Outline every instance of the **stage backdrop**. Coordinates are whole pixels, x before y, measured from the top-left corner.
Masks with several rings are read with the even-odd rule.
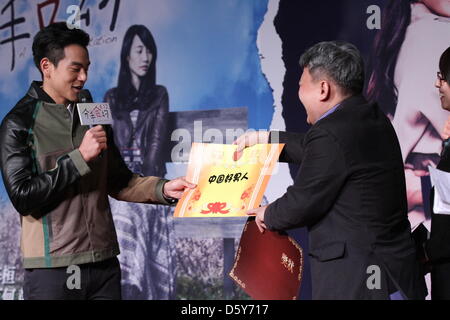
[[[158,145],[158,157],[143,145],[136,155],[130,149],[121,151],[130,168],[144,174],[160,174],[169,178],[184,175],[190,142],[202,140],[229,143],[233,137],[225,136],[226,130],[273,129],[303,132],[308,129],[305,112],[298,98],[298,82],[301,72],[298,63],[301,53],[314,43],[326,40],[347,40],[358,46],[367,61],[367,94],[370,99],[379,101],[392,120],[400,139],[406,167],[411,222],[414,229],[423,222],[429,228],[426,199],[429,182],[421,170],[428,163],[434,164],[440,151],[439,132],[447,115],[440,109],[438,95],[433,86],[439,54],[450,44],[448,18],[423,4],[408,0],[316,1],[258,0],[0,0],[0,120],[25,93],[32,80],[40,80],[40,75],[32,60],[31,43],[38,30],[52,22],[66,21],[79,26],[91,35],[89,49],[91,64],[86,88],[90,90],[96,102],[106,101],[114,103],[113,95],[123,89],[117,88],[120,67],[131,59],[120,60],[126,32],[133,26],[150,33],[155,45],[144,43],[152,53],[157,86],[168,93],[168,101],[165,105],[147,101],[150,105],[169,110],[165,123],[159,123],[151,116],[144,122],[139,122],[139,116],[151,111],[143,108],[137,113],[130,109],[126,113],[141,126],[161,129],[166,139]],[[201,225],[181,223],[172,218],[173,209],[162,206],[129,204],[110,200],[121,249],[119,258],[123,272],[123,298],[137,299],[248,298],[243,292],[238,290],[227,276],[243,222],[239,220],[224,222],[220,228],[208,221]],[[23,275],[19,247],[20,224],[19,215],[12,207],[2,184],[0,184],[0,299],[21,299]],[[270,202],[283,194],[299,168],[280,164],[269,185],[264,202]],[[306,258],[304,279],[299,298],[310,299],[309,265]],[[307,258],[307,230],[298,228],[291,233],[299,242]],[[411,112],[415,115],[414,121],[403,115]],[[394,37],[399,40],[393,45],[387,41]]]

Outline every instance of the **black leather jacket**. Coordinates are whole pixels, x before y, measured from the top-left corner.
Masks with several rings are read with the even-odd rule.
[[[78,114],[75,107],[72,115],[65,105],[55,103],[41,88],[39,82],[34,82],[26,95],[4,118],[0,127],[0,163],[4,184],[13,205],[21,215],[22,233],[21,244],[25,268],[50,268],[101,261],[117,255],[119,251],[115,229],[109,205],[108,195],[120,200],[133,202],[169,204],[163,196],[163,188],[165,180],[158,177],[142,177],[129,171],[114,143],[110,126],[104,126],[108,136],[108,147],[101,157],[86,164],[78,148],[88,128],[80,125]]]

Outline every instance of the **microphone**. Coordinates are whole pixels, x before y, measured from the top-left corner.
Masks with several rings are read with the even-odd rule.
[[[97,125],[112,125],[113,121],[109,103],[93,103],[93,99],[91,93],[86,89],[82,89],[78,95],[78,99],[77,108],[81,125],[87,125],[91,128]],[[102,158],[103,151],[101,152],[98,158]]]
[[[88,125],[91,127],[98,125],[112,125],[113,121],[109,103],[104,102],[100,103],[93,103],[93,99],[91,94],[88,90],[84,89],[79,92],[78,96],[78,100],[77,107],[81,125]]]
[[[81,103],[89,103],[93,102],[93,99],[91,94],[89,90],[85,89],[83,89],[79,92],[78,97],[78,101]]]

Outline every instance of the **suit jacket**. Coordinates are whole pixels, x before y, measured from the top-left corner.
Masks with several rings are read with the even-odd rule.
[[[368,104],[362,96],[354,96],[343,101],[336,111],[315,123],[306,134],[280,132],[280,142],[286,144],[279,160],[301,164],[294,182],[283,196],[269,205],[265,214],[265,222],[269,229],[280,230],[306,226],[309,232],[309,251],[311,267],[313,299],[389,299],[389,294],[400,290],[405,298],[423,299],[426,291],[424,281],[420,275],[413,241],[407,216],[406,188],[403,163],[399,144],[394,130],[389,120],[375,104]],[[273,131],[270,142],[275,142]]]
[[[431,201],[430,200],[432,214],[431,225],[431,233],[430,238],[427,244],[427,254],[430,261],[435,265],[438,263],[450,263],[450,215],[439,214],[435,214],[433,210],[434,198],[434,188],[433,188],[430,195]],[[437,168],[443,171],[450,172],[450,146],[444,147]],[[448,285],[450,288],[450,277],[449,275]]]
[[[435,214],[433,210],[434,198],[434,188],[433,188],[430,195],[431,223],[431,231],[430,238],[426,243],[425,249],[428,258],[431,263],[431,300],[450,300],[450,215],[444,214]],[[450,172],[450,146],[448,145],[450,141],[444,141],[444,146],[440,161],[437,166],[438,169],[448,172]]]

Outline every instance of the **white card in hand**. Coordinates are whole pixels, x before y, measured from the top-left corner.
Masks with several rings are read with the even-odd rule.
[[[435,214],[446,214],[450,215],[450,173],[429,166],[430,177],[432,186],[435,188],[434,197],[433,210]]]

